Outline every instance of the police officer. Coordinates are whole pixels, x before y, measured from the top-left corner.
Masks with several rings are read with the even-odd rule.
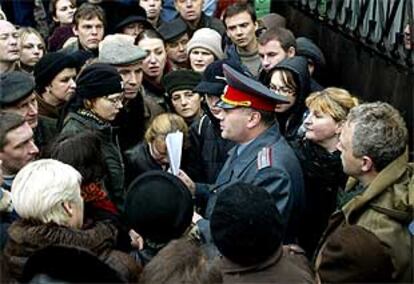
[[[217,178],[215,184],[209,185],[194,183],[182,170],[179,176],[194,195],[198,207],[205,208],[204,218],[197,221],[200,233],[209,241],[209,226],[208,221],[214,208],[217,195],[233,183],[240,181],[265,188],[273,196],[276,206],[281,213],[286,230],[285,235],[285,243],[294,241],[301,209],[304,205],[303,178],[300,165],[293,151],[279,132],[274,110],[277,104],[288,102],[286,98],[271,91],[263,85],[251,78],[237,72],[228,65],[224,65],[223,70],[228,85],[218,105],[221,109],[219,116],[221,132],[221,137],[236,142],[236,146],[229,151],[229,156]]]

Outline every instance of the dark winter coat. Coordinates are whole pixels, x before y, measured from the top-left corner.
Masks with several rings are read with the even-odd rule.
[[[305,257],[292,251],[285,250],[281,247],[269,258],[261,263],[249,266],[243,266],[230,261],[230,260],[223,257],[217,258],[212,265],[219,268],[222,280],[222,283],[316,283],[311,269]]]
[[[129,282],[134,282],[138,279],[141,269],[130,256],[122,252],[113,249],[117,236],[117,230],[114,225],[108,222],[103,222],[97,223],[94,227],[83,230],[74,229],[57,225],[53,223],[44,224],[38,221],[31,221],[22,219],[13,223],[9,228],[9,235],[10,237],[5,249],[5,260],[8,271],[13,279],[19,279],[22,274],[24,265],[29,257],[36,251],[50,245],[66,245],[84,248],[89,250],[96,255],[103,261],[118,272],[121,277]],[[68,267],[68,272],[70,271],[70,267]]]
[[[124,166],[118,142],[118,138],[112,126],[108,122],[104,122],[88,111],[84,110],[79,110],[76,112],[70,112],[64,122],[62,133],[76,133],[87,130],[91,130],[98,134],[102,141],[102,151],[108,172],[108,177],[105,181],[105,186],[112,202],[114,202],[120,212],[123,212],[124,197]]]
[[[339,150],[331,153],[322,147],[306,139],[299,139],[291,143],[293,149],[301,164],[304,176],[306,203],[306,208],[300,234],[299,243],[303,249],[307,252],[308,257],[312,257],[320,238],[328,223],[329,218],[336,208],[338,190],[345,187],[347,176],[344,174]]]

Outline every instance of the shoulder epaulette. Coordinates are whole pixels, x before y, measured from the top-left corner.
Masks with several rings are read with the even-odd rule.
[[[272,149],[268,147],[264,147],[263,149],[258,152],[257,161],[257,169],[260,170],[267,167],[271,167],[272,165]]]

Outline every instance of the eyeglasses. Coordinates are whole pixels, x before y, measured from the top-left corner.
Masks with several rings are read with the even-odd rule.
[[[120,96],[114,97],[104,96],[103,98],[105,99],[114,105],[121,104],[122,104],[123,100],[124,100],[124,96]]]
[[[289,96],[294,96],[296,91],[290,88],[285,86],[279,87],[277,87],[272,84],[270,84],[269,89],[280,94],[280,95]]]

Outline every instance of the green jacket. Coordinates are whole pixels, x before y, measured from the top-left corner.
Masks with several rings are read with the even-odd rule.
[[[393,271],[392,280],[400,282],[413,282],[413,262],[414,258],[413,243],[413,238],[408,229],[409,224],[414,220],[414,164],[408,163],[408,154],[404,153],[385,168],[378,175],[364,191],[354,197],[332,216],[332,220],[337,219],[338,215],[343,218],[341,222],[332,222],[321,239],[320,246],[316,260],[316,267],[317,271],[323,260],[322,254],[326,243],[335,231],[340,229],[343,225],[357,225],[369,231],[375,235],[385,247],[390,256],[393,266]],[[351,191],[359,183],[355,178],[349,178],[345,191]]]
[[[101,137],[103,157],[108,169],[108,176],[105,182],[105,186],[108,192],[109,197],[115,204],[121,213],[123,210],[125,196],[124,183],[124,166],[118,142],[117,136],[114,132],[114,128],[107,123],[102,122],[92,114],[86,115],[79,113],[69,113],[64,122],[62,133],[68,133],[66,132],[76,133],[87,130],[93,131]]]

